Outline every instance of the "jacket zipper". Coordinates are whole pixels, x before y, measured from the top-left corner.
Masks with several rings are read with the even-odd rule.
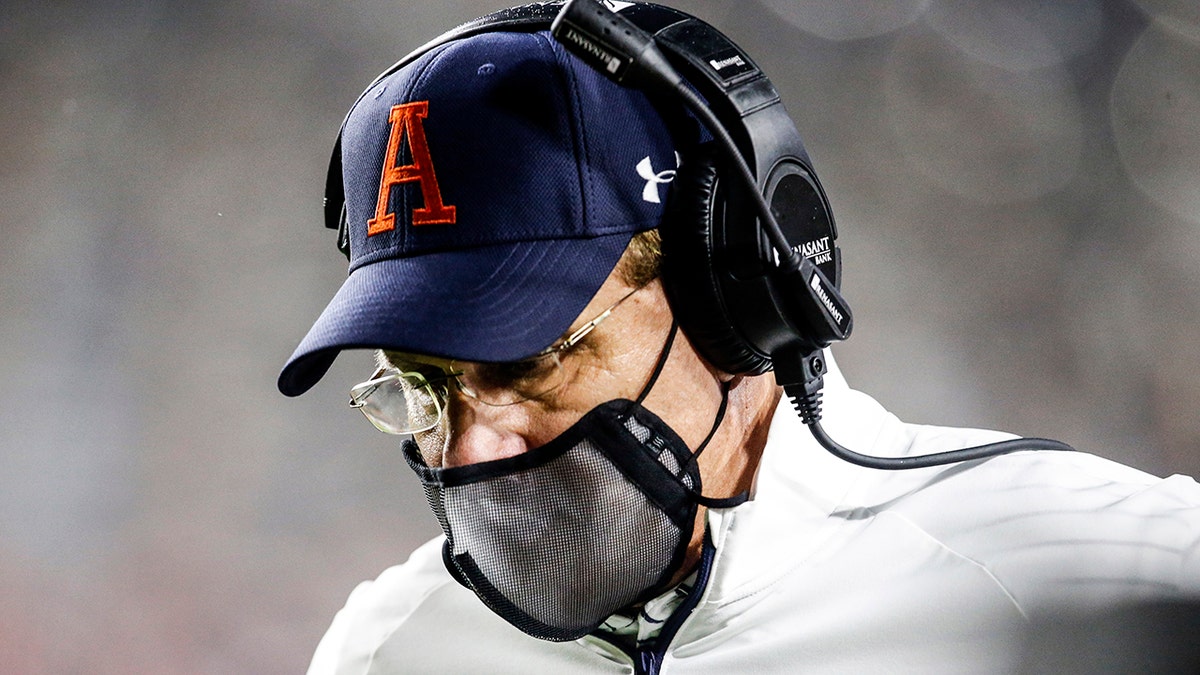
[[[659,635],[645,646],[633,649],[610,642],[630,655],[635,675],[658,675],[668,648],[683,624],[698,604],[701,597],[706,589],[715,555],[715,546],[706,532],[696,579],[691,592],[666,620]]]

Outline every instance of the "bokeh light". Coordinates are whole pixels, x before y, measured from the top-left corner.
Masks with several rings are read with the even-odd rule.
[[[847,2],[840,0],[816,0],[812,2],[797,2],[793,0],[761,0],[764,4],[795,28],[829,40],[848,40],[872,37],[886,34],[908,25],[920,17],[929,6],[931,0],[881,0],[869,3]]]
[[[1147,30],[1130,50],[1113,86],[1111,114],[1113,131],[1126,172],[1135,185],[1157,204],[1181,217],[1200,224],[1200,45],[1156,24]]]
[[[1163,27],[1176,32],[1196,42],[1200,42],[1200,4],[1192,0],[1136,0],[1137,4],[1150,16]]]
[[[1060,189],[1071,180],[1079,167],[1082,137],[1079,105],[1064,69],[1051,65],[1029,72],[1017,73],[977,59],[934,32],[912,31],[897,40],[883,75],[889,126],[911,169],[949,192],[983,203],[998,203],[1031,199]]]
[[[1055,2],[1045,2],[1038,0],[1015,0],[1004,2],[989,0],[944,0],[932,6],[925,18],[927,23],[954,45],[974,58],[1007,70],[1025,71],[1057,65],[1092,48],[1100,35],[1102,14],[1096,0],[1063,0]]]

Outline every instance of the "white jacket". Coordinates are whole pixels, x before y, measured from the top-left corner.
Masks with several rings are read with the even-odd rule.
[[[697,605],[667,648],[661,673],[749,673],[1010,672],[1017,668],[1027,625],[1043,616],[1138,599],[1200,592],[1200,487],[1188,477],[1160,478],[1086,453],[1024,452],[961,465],[893,472],[860,468],[835,458],[818,445],[784,400],[774,417],[751,500],[736,508],[710,511],[708,525],[716,545],[711,578]],[[456,673],[632,673],[632,658],[604,640],[590,636],[575,642],[551,643],[528,637],[495,615],[444,571],[440,537],[416,550],[408,561],[355,588],[317,648],[309,674]],[[850,390],[836,369],[826,377],[824,427],[836,441],[861,453],[890,456],[931,453],[1012,437],[997,432],[904,424],[863,393]]]

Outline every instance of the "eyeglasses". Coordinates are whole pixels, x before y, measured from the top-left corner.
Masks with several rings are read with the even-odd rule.
[[[567,378],[561,358],[577,345],[627,299],[643,287],[629,292],[599,315],[573,332],[561,342],[529,358],[511,362],[484,363],[451,361],[446,369],[432,364],[403,361],[393,357],[391,366],[378,368],[368,380],[353,387],[350,392],[350,406],[359,410],[379,430],[389,434],[404,435],[426,431],[439,425],[443,417],[451,383],[465,395],[487,405],[506,406],[546,397],[561,388]]]

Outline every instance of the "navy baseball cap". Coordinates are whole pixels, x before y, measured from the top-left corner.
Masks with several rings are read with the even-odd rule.
[[[344,122],[340,144],[350,258],[349,276],[283,367],[277,386],[287,396],[301,395],[320,379],[343,348],[380,348],[469,361],[507,361],[528,357],[550,345],[564,333],[608,277],[634,233],[658,227],[677,157],[668,126],[644,93],[619,86],[568,53],[546,32],[489,32],[444,43],[375,82],[357,101]]]

